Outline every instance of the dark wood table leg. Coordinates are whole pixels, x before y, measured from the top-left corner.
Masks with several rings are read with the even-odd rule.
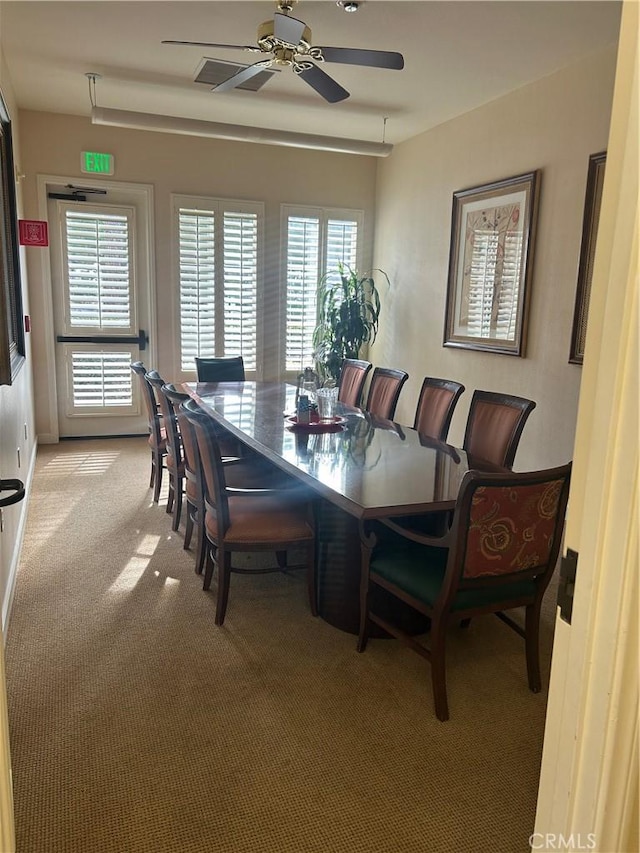
[[[318,590],[318,601],[319,615],[331,625],[351,634],[358,634],[359,628],[360,544],[358,520],[326,500],[320,498],[315,501]],[[389,621],[400,625],[411,634],[425,633],[429,626],[429,620],[377,587],[375,592],[381,596],[376,601],[376,611],[382,616],[388,615]],[[370,637],[389,637],[387,633],[373,624]]]

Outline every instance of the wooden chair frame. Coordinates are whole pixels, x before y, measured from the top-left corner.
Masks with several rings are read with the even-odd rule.
[[[231,525],[229,498],[275,497],[282,496],[282,490],[272,489],[238,489],[227,486],[223,462],[218,443],[213,419],[199,408],[195,401],[190,400],[182,404],[182,411],[194,426],[203,473],[205,516],[214,519],[218,537],[213,538],[207,528],[206,535],[209,546],[206,550],[205,571],[203,589],[209,590],[216,565],[218,569],[218,584],[215,621],[218,626],[223,624],[227,608],[231,573],[255,574],[279,571],[284,572],[306,568],[308,598],[312,615],[317,616],[316,571],[314,521],[311,502],[305,494],[307,505],[306,521],[312,533],[311,537],[271,539],[265,541],[258,539],[230,542],[226,535]],[[263,551],[275,552],[278,565],[255,569],[243,569],[232,566],[232,552],[259,552]],[[287,560],[287,549],[296,546],[305,547],[306,563],[299,565],[288,565]],[[300,499],[294,498],[292,490],[286,490],[292,506],[300,504]]]
[[[245,375],[244,362],[242,356],[235,356],[231,357],[195,357],[197,378],[199,382],[244,381]]]
[[[519,443],[526,421],[536,405],[534,401],[517,396],[481,390],[475,390],[470,405],[463,444],[463,449],[471,455],[476,455],[485,460],[505,468],[511,470]],[[489,457],[478,454],[474,448],[474,427],[478,411],[484,405],[495,407],[496,413],[502,408],[514,409],[518,415],[512,422],[510,434],[506,435],[503,445],[493,448],[493,455]]]
[[[393,368],[376,367],[373,371],[366,401],[365,410],[383,419],[393,420],[401,391],[409,376],[405,371]],[[393,380],[397,384],[384,412],[377,408],[371,409],[375,402],[377,387],[389,380]]]
[[[154,488],[153,501],[158,504],[161,487],[164,462],[166,455],[166,437],[164,433],[164,428],[161,424],[161,419],[158,402],[153,388],[146,378],[147,370],[142,361],[131,362],[131,370],[138,375],[143,398],[148,416],[149,434],[149,443],[151,451],[151,472],[149,488]]]
[[[377,540],[376,534],[361,521],[361,540],[362,552],[360,600],[361,608],[358,652],[365,650],[372,621],[430,661],[432,687],[437,718],[445,722],[449,717],[445,667],[446,635],[449,624],[454,621],[466,626],[471,618],[483,614],[493,613],[525,640],[528,683],[532,692],[539,692],[541,688],[539,652],[539,626],[542,601],[558,559],[569,489],[571,463],[557,468],[521,474],[489,474],[470,470],[463,479],[451,527],[444,536],[434,537],[407,530],[389,519],[383,520],[386,526],[405,539],[427,546],[448,549],[446,568],[439,592],[432,604],[426,603],[375,572],[371,567],[371,559]],[[516,566],[511,573],[470,578],[463,576],[470,528],[469,521],[474,497],[482,487],[505,487],[511,489],[548,484],[557,491],[552,541],[545,559],[535,566],[528,565]],[[431,619],[430,646],[426,647],[402,630],[372,611],[371,588],[374,584],[379,586]],[[469,607],[454,606],[458,593],[478,589],[498,591],[496,599]],[[516,581],[531,580],[533,590],[526,594],[521,592],[506,600],[499,595],[499,586]],[[503,612],[518,607],[525,607],[525,623],[523,627]],[[426,549],[424,572],[429,573]]]
[[[204,500],[203,479],[195,429],[183,410],[182,405],[191,399],[188,394],[178,391],[173,384],[166,384],[162,389],[173,405],[181,435],[184,467],[186,516],[184,541],[183,546],[184,550],[189,550],[191,543],[194,527],[197,531],[195,566],[195,572],[199,574],[203,573],[206,556],[206,539],[204,527],[204,515],[205,511]]]
[[[165,464],[169,477],[169,484],[166,509],[167,514],[172,514],[172,530],[178,531],[182,512],[184,481],[184,467],[182,443],[175,411],[171,399],[167,397],[164,391],[165,382],[157,371],[151,371],[145,376],[155,392],[163,419],[167,450],[165,458]]]
[[[366,360],[356,359],[344,359],[342,364],[338,389],[338,400],[349,406],[360,407],[361,403],[363,390],[368,374],[372,368],[372,364]],[[356,374],[358,380],[346,387],[349,376]]]
[[[429,377],[425,377],[417,402],[414,424],[414,429],[421,433],[439,441],[446,441],[450,425],[456,405],[465,388],[462,384],[451,380]],[[440,421],[435,429],[429,430],[421,429],[420,425],[426,399],[432,390],[450,393],[450,397],[447,407],[442,410]]]

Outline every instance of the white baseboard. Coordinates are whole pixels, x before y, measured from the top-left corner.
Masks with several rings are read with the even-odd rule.
[[[16,540],[13,547],[6,590],[2,604],[2,626],[3,638],[6,643],[7,630],[9,622],[14,595],[17,572],[23,545],[26,522],[37,453],[38,440],[33,445],[25,487],[25,498],[20,504],[20,517]]]

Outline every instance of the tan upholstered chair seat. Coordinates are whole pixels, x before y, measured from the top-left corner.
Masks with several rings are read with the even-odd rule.
[[[230,525],[225,536],[226,543],[247,543],[259,540],[264,543],[272,542],[277,543],[283,540],[313,540],[314,532],[307,520],[306,506],[299,509],[286,501],[277,499],[271,494],[267,496],[255,496],[229,497]],[[218,538],[217,522],[215,516],[208,511],[205,518],[206,531],[213,540]]]

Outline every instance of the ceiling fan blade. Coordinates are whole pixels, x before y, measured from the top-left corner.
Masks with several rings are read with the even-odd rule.
[[[324,61],[397,70],[402,70],[404,66],[404,59],[402,54],[395,52],[374,50],[332,47],[320,47]]]
[[[275,13],[274,18],[274,38],[287,44],[294,46],[298,46],[306,26],[304,22],[284,14],[280,13]]]
[[[218,49],[232,49],[248,51],[260,52],[259,48],[255,46],[221,44],[189,41],[163,40],[162,44],[194,46],[204,47]]]
[[[297,74],[326,100],[330,103],[335,103],[343,100],[349,97],[349,92],[345,89],[315,64],[310,67],[299,70],[295,69]]]
[[[258,74],[266,69],[272,63],[269,61],[260,61],[241,70],[212,88],[212,91],[218,93],[225,92],[235,88]]]

